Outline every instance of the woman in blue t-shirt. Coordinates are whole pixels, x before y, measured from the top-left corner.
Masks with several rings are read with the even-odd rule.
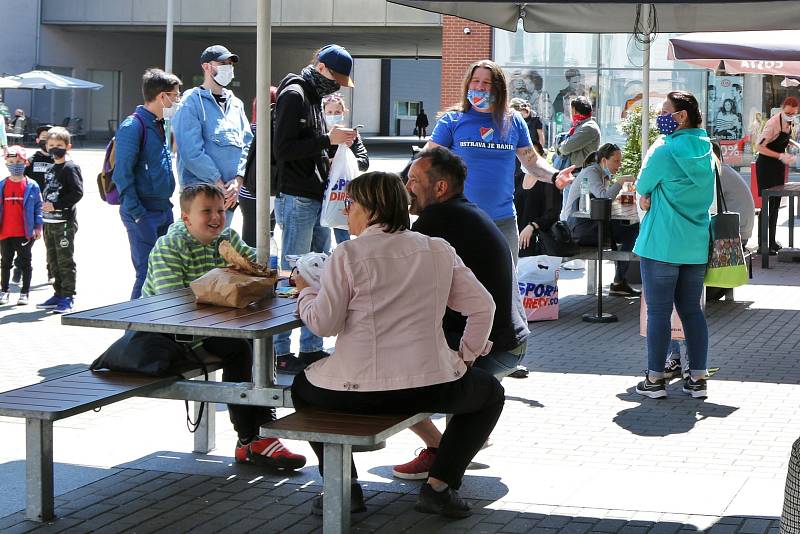
[[[507,240],[516,264],[519,247],[519,237],[514,206],[514,185],[515,157],[519,159],[524,167],[539,180],[554,184],[561,190],[573,180],[572,167],[559,171],[550,166],[533,148],[527,126],[519,113],[508,108],[508,93],[506,76],[497,64],[489,60],[480,60],[469,67],[463,82],[463,97],[461,102],[439,119],[425,148],[440,146],[450,149],[464,160],[467,167],[467,175],[464,192],[466,197],[486,212],[502,231]]]

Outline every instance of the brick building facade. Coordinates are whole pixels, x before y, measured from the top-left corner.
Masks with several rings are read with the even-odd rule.
[[[474,62],[483,59],[492,59],[492,31],[489,26],[452,16],[444,15],[443,20],[442,36],[441,89],[440,109],[445,109],[460,101],[463,96],[461,84],[467,67]],[[468,34],[464,28],[469,28]]]

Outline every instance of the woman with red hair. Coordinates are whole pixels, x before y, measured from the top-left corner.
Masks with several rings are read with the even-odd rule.
[[[794,97],[788,97],[783,102],[781,112],[768,120],[762,133],[757,147],[756,174],[760,197],[762,190],[783,184],[787,165],[794,162],[796,157],[786,153],[786,149],[790,141],[792,128],[800,106],[800,101]],[[778,250],[782,248],[775,238],[777,221],[781,198],[772,196],[769,200],[769,243],[768,250],[758,251],[762,254],[776,255]],[[761,241],[761,225],[759,221],[759,244]]]

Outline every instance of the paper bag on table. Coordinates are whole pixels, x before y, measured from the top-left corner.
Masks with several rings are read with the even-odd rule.
[[[271,295],[277,278],[277,271],[268,269],[239,255],[227,241],[223,241],[219,247],[221,256],[233,266],[213,269],[189,284],[194,294],[197,302],[239,308],[244,308],[250,303]]]

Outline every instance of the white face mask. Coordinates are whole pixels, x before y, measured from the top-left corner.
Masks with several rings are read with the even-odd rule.
[[[795,120],[795,115],[787,115],[786,113],[782,113],[784,121],[788,122],[789,123],[793,123]]]
[[[179,107],[179,102],[174,102],[168,97],[166,98],[171,102],[171,107],[164,107],[162,111],[162,115],[165,120],[172,120],[177,112]]]
[[[331,127],[338,124],[343,124],[344,120],[344,115],[340,114],[341,115],[325,115],[326,123],[328,127]]]
[[[214,81],[220,85],[220,86],[225,87],[233,80],[234,76],[234,69],[233,65],[218,65],[217,68],[217,73],[213,77]]]

